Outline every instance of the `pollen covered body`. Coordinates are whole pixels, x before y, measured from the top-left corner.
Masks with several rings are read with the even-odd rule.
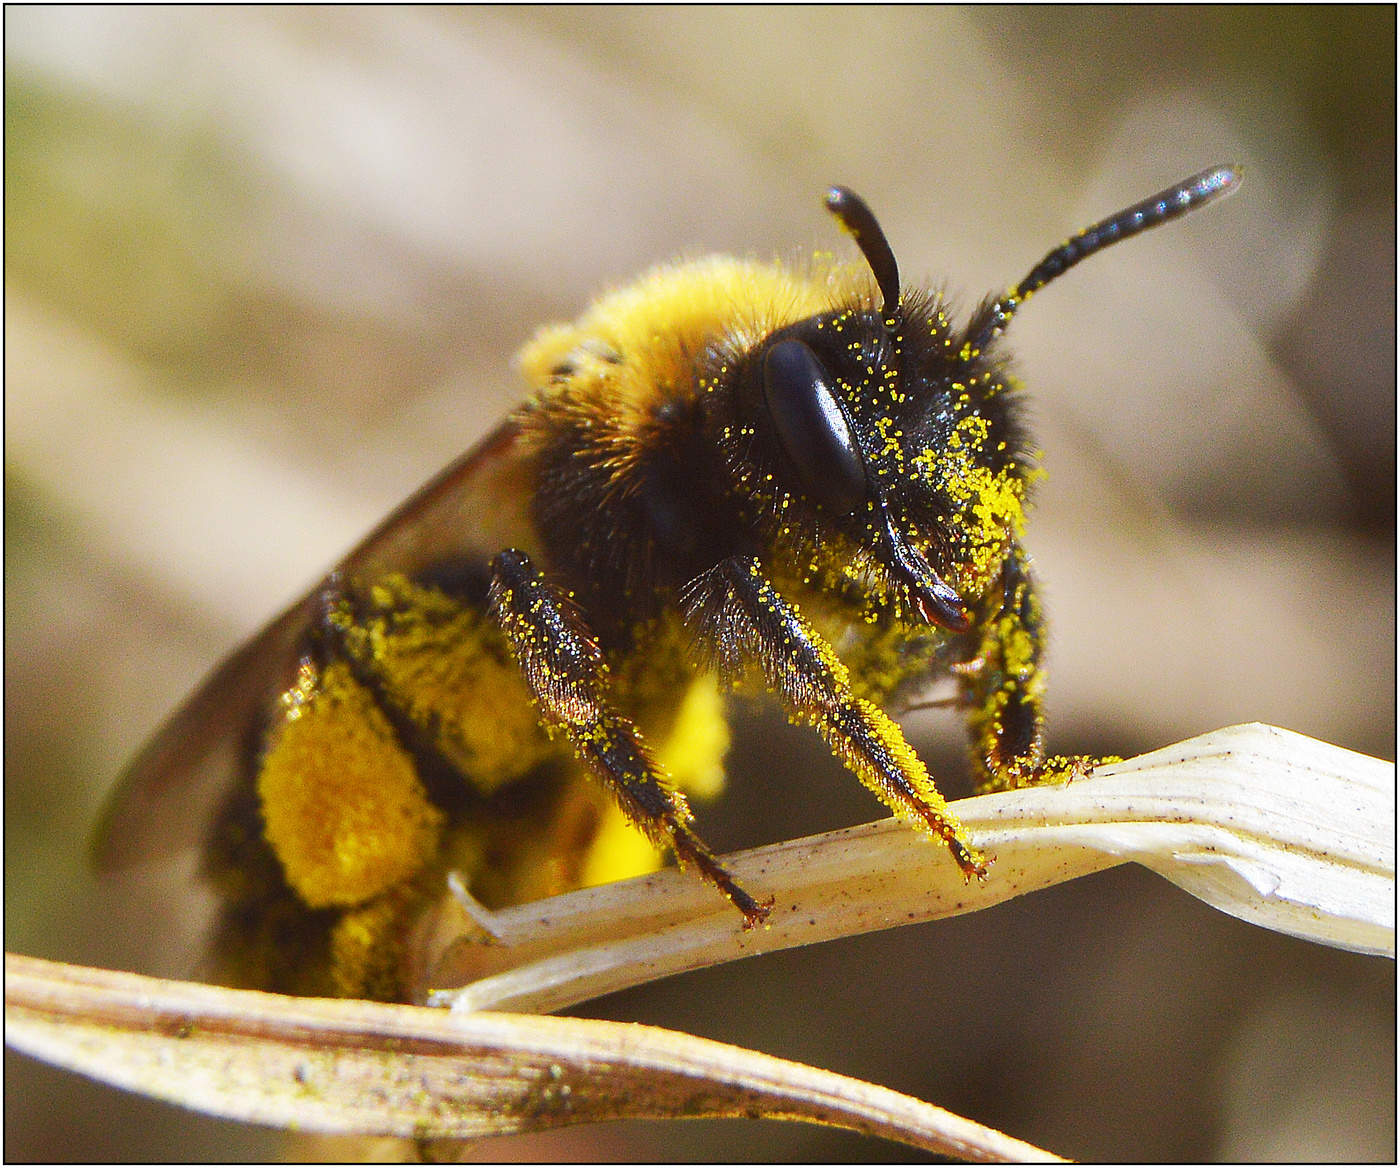
[[[1223,193],[1238,177],[1219,167],[1093,228],[1051,253],[1018,287],[954,325],[939,295],[900,284],[894,257],[868,208],[847,190],[833,189],[827,203],[864,253],[865,266],[816,257],[803,268],[718,258],[661,267],[600,298],[573,324],[544,327],[519,356],[529,396],[496,432],[406,503],[329,575],[322,586],[226,663],[135,763],[108,827],[109,851],[135,855],[150,800],[188,773],[217,781],[222,758],[233,758],[203,837],[206,871],[225,898],[220,950],[235,956],[239,980],[291,990],[394,997],[403,993],[406,939],[423,905],[441,896],[452,873],[488,908],[653,869],[668,852],[727,897],[750,929],[767,920],[772,898],[739,885],[694,829],[687,795],[715,795],[724,777],[725,695],[735,685],[772,696],[795,723],[810,727],[891,812],[943,845],[967,878],[986,876],[987,866],[887,710],[939,677],[952,677],[967,718],[975,778],[985,788],[1046,780],[1093,762],[1043,757],[1044,621],[1021,540],[1034,469],[999,337],[1032,292],[1087,253]]]

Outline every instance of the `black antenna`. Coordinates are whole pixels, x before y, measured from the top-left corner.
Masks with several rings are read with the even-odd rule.
[[[900,284],[897,262],[885,236],[868,205],[861,198],[848,188],[836,186],[829,189],[825,197],[825,205],[854,239],[870,267],[882,296],[881,310],[887,318],[893,314],[899,303]]]
[[[983,310],[969,330],[970,337],[963,351],[966,356],[983,350],[1007,325],[1014,314],[1031,295],[1087,257],[1115,243],[1181,216],[1234,191],[1241,181],[1242,168],[1227,164],[1205,170],[1115,214],[1082,231],[1046,255],[1012,291]]]

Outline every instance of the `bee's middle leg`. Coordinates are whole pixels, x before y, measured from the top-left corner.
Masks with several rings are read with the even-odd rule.
[[[765,919],[770,908],[743,889],[690,827],[691,814],[687,801],[652,755],[635,725],[612,708],[607,695],[607,666],[581,612],[531,564],[525,553],[509,548],[492,560],[489,596],[493,613],[508,641],[545,722],[564,731],[582,762],[608,787],[626,815],[660,847],[670,847],[683,865],[693,865],[743,913],[746,927],[753,928]]]

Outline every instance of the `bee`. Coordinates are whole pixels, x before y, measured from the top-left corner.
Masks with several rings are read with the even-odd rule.
[[[455,876],[488,909],[653,869],[668,851],[734,905],[737,928],[762,925],[772,898],[739,883],[696,831],[687,796],[711,795],[723,781],[727,696],[736,687],[764,691],[823,742],[894,814],[942,844],[967,878],[985,878],[989,867],[888,712],[941,677],[954,679],[980,789],[1021,786],[1085,770],[1094,760],[1045,756],[1045,623],[1023,537],[1028,496],[1039,472],[1001,336],[1028,298],[1088,255],[1230,193],[1240,182],[1235,167],[1208,169],[1097,223],[1053,250],[1017,285],[955,325],[940,294],[901,283],[896,258],[869,206],[847,188],[831,188],[824,202],[862,254],[858,264],[819,255],[803,267],[717,257],[659,267],[598,299],[575,323],[543,327],[518,357],[530,393],[501,426],[402,505],[311,592],[220,666],[132,763],[106,819],[101,860],[114,869],[192,843],[223,905],[216,947],[233,958],[235,980],[296,992],[399,998],[405,939],[418,912]]]

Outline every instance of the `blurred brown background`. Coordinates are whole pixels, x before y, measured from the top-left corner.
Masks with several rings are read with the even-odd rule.
[[[789,256],[842,245],[818,200],[826,183],[850,183],[878,211],[908,278],[944,283],[964,308],[1017,280],[1049,247],[1088,222],[1216,161],[1243,162],[1246,184],[1230,201],[1097,258],[1036,299],[1011,330],[1049,470],[1030,536],[1053,621],[1052,748],[1131,753],[1231,723],[1262,719],[1388,759],[1395,756],[1395,13],[1391,8],[684,9],[11,9],[6,10],[6,946],[31,955],[118,962],[112,941],[158,945],[168,908],[152,903],[130,921],[97,911],[84,853],[93,819],[122,763],[213,663],[299,592],[393,504],[481,434],[517,397],[509,358],[538,322],[574,314],[591,294],[658,261],[717,250]],[[596,1002],[580,1012],[666,1024],[878,1080],[1081,1159],[1391,1159],[1395,1153],[1394,964],[1316,948],[1226,919],[1138,870],[1122,870],[969,918],[765,958]],[[133,1098],[7,1054],[7,1159],[241,1159],[273,1152],[264,1135]],[[704,835],[724,850],[878,817],[880,809],[811,739],[767,715],[744,715],[730,801],[701,812]],[[480,1146],[483,1159],[891,1159],[902,1149],[816,1129],[739,1122],[613,1126]],[[946,716],[919,714],[910,733],[951,792],[963,793],[960,731]],[[775,752],[792,757],[792,775],[761,781]]]

